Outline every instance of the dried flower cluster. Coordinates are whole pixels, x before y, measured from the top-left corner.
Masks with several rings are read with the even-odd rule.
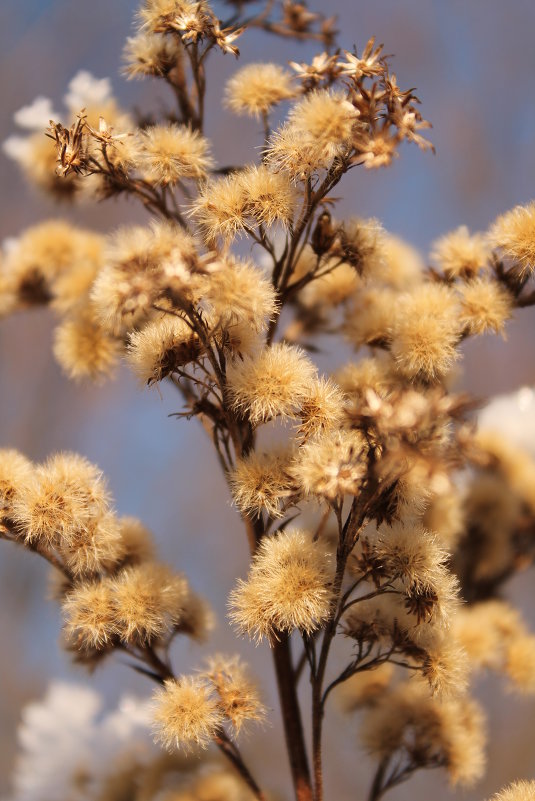
[[[4,148],[41,189],[76,200],[127,195],[140,201],[152,215],[147,225],[127,226],[106,237],[54,220],[33,226],[11,243],[0,264],[0,314],[48,303],[59,317],[53,353],[72,379],[104,379],[125,359],[143,386],[172,383],[184,401],[179,416],[198,418],[211,440],[246,531],[252,564],[229,596],[230,618],[236,629],[255,641],[268,640],[274,660],[296,801],[323,801],[322,726],[331,692],[338,687],[349,712],[362,712],[360,740],[378,764],[369,799],[375,801],[420,768],[445,768],[452,784],[472,784],[484,771],[484,714],[469,693],[477,668],[498,669],[520,692],[535,693],[535,637],[502,596],[506,580],[535,557],[535,462],[495,433],[474,430],[471,398],[449,391],[451,375],[466,338],[490,332],[502,334],[515,309],[535,304],[535,203],[516,208],[499,217],[484,234],[461,227],[432,244],[429,267],[409,245],[387,233],[376,219],[338,219],[332,193],[349,169],[388,167],[406,142],[432,150],[413,90],[401,90],[382,49],[372,38],[359,53],[333,49],[334,23],[293,0],[267,4],[246,16],[243,0],[230,0],[231,16],[222,22],[205,0],[144,0],[125,50],[126,74],[162,80],[171,89],[177,107],[137,124],[114,100],[109,82],[81,73],[70,83],[63,117],[43,97],[18,112],[15,122],[33,133],[9,139]],[[173,752],[215,744],[237,770],[241,780],[203,777],[171,798],[266,799],[235,743],[245,724],[264,718],[265,710],[240,660],[217,656],[195,675],[175,676],[168,645],[178,632],[200,639],[210,628],[211,614],[184,577],[156,560],[150,533],[137,520],[116,518],[104,480],[94,465],[70,453],[34,466],[16,451],[0,451],[0,536],[39,553],[59,571],[55,590],[64,610],[67,645],[76,660],[91,666],[114,651],[126,652],[136,667],[160,684],[151,714],[157,739]],[[205,64],[212,51],[239,55],[235,43],[248,25],[278,35],[321,42],[324,48],[310,63],[250,64],[238,69],[227,84],[224,102],[231,111],[262,120],[264,137],[260,159],[235,167],[217,166],[204,128]],[[335,334],[360,354],[328,377],[320,375],[311,353]],[[311,683],[311,750],[303,729],[298,681],[307,672]],[[496,797],[500,801],[526,801],[533,787],[521,782]],[[263,251],[258,263],[231,250],[238,238]],[[345,662],[333,667],[331,648],[345,638]]]

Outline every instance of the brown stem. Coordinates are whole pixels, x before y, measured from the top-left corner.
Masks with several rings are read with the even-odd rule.
[[[301,715],[296,689],[290,647],[289,634],[281,632],[272,649],[277,681],[287,749],[289,757],[296,801],[313,801],[310,772],[304,737]]]
[[[244,781],[258,800],[259,801],[266,801],[264,795],[246,766],[237,747],[229,738],[223,729],[219,729],[214,738],[215,743],[221,751],[234,766]]]
[[[375,774],[368,798],[368,801],[379,801],[384,791],[383,783],[389,762],[389,757],[385,757],[379,764]]]

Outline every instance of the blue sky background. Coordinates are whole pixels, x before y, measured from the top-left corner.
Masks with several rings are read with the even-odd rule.
[[[339,16],[340,44],[349,49],[355,42],[360,50],[373,33],[395,57],[394,68],[402,87],[418,86],[424,116],[432,122],[436,157],[407,146],[391,170],[369,172],[354,170],[345,185],[340,213],[378,216],[386,227],[426,251],[435,237],[464,222],[473,230],[485,229],[498,213],[535,197],[535,4],[527,0],[336,0],[322,7]],[[58,449],[77,450],[100,465],[107,474],[121,514],[138,514],[155,532],[164,557],[187,573],[219,610],[220,625],[215,637],[216,648],[228,648],[230,633],[224,618],[225,599],[236,575],[245,573],[246,562],[241,533],[211,452],[196,426],[166,417],[181,406],[171,390],[141,392],[127,372],[102,387],[76,387],[62,376],[50,354],[51,317],[44,311],[0,321],[0,446],[16,446],[36,460]],[[13,132],[12,113],[41,93],[52,98],[57,109],[70,79],[80,68],[111,78],[121,104],[157,108],[171,98],[154,82],[127,82],[120,77],[121,49],[136,5],[130,0],[0,0],[0,73],[2,77],[1,140]],[[61,623],[55,603],[45,602],[46,574],[39,562],[5,547],[0,548],[0,629],[4,646],[0,654],[0,738],[1,792],[12,753],[17,706],[23,698],[39,695],[51,676],[69,676],[86,682],[86,675],[72,669],[57,645]],[[527,310],[510,326],[507,345],[489,337],[468,346],[463,385],[483,396],[535,381],[533,349],[535,316]],[[16,167],[0,154],[0,237],[12,236],[25,226],[59,213],[100,230],[110,230],[123,222],[145,219],[143,212],[131,204],[110,202],[94,208],[58,209],[26,185]],[[464,799],[483,799],[511,777],[533,773],[533,750],[528,733],[534,717],[534,704],[505,699],[491,680],[483,688],[490,699],[492,737],[489,779]],[[220,104],[223,83],[236,67],[233,57],[217,55],[209,67],[207,134],[215,138],[215,152],[222,162],[235,163],[245,149],[253,159],[261,139],[255,122],[234,118]],[[254,32],[242,37],[242,60],[309,60],[317,48],[290,44]],[[94,679],[111,698],[123,687],[148,688],[122,666],[103,669]],[[436,801],[452,797],[435,776],[422,778],[391,795],[392,801],[425,798],[432,786]],[[328,741],[343,770],[354,763],[355,727],[343,739],[336,735],[339,722],[334,714]],[[237,645],[262,675],[268,699],[273,691],[266,650]],[[198,662],[200,651],[183,642],[177,648],[177,667],[181,671]],[[262,738],[266,765],[276,765],[281,755],[269,729]],[[520,737],[510,740],[504,722],[512,711]],[[340,801],[365,797],[353,789],[336,794]],[[366,767],[359,768],[359,786],[366,787]],[[522,580],[513,589],[520,598],[526,588]]]

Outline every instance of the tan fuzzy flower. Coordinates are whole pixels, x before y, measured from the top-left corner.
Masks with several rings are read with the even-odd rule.
[[[191,207],[191,214],[197,221],[207,240],[211,241],[220,237],[227,243],[244,231],[247,221],[247,201],[240,175],[236,173],[222,178],[209,180],[203,185],[197,198]]]
[[[344,416],[346,398],[338,386],[330,379],[321,377],[313,381],[309,395],[302,405],[300,414],[301,418],[301,423],[298,429],[298,435],[306,441],[311,437],[337,427],[341,424]]]
[[[535,270],[535,201],[523,206],[518,206],[498,217],[491,227],[488,235],[490,244],[501,252],[506,259],[512,262],[520,278],[528,278]]]
[[[209,143],[202,135],[186,126],[181,126],[174,123],[169,123],[165,125],[158,125],[147,128],[143,133],[140,161],[142,167],[147,176],[156,183],[165,185],[174,184],[178,181],[191,178],[198,179],[204,178],[207,172],[213,165],[213,161],[209,153]]]
[[[227,658],[222,656],[217,656],[209,659],[206,671],[202,674],[212,683],[217,694],[220,708],[224,715],[230,722],[236,735],[240,733],[243,726],[250,722],[258,722],[264,718],[266,711],[259,698],[257,689],[249,676],[246,668],[238,657]]]
[[[0,449],[0,531],[3,517],[9,518],[11,514],[12,505],[22,493],[23,495],[31,485],[34,478],[34,467],[32,463],[18,451],[14,449]]]
[[[64,453],[55,455],[44,464],[36,468],[33,480],[15,501],[12,508],[13,518],[21,536],[29,543],[36,543],[46,547],[57,544],[69,545],[80,531],[90,528],[99,517],[108,510],[109,496],[106,485],[98,468],[75,454]]]
[[[328,618],[331,608],[330,569],[328,556],[322,544],[314,540],[308,532],[295,530],[264,537],[253,559],[247,580],[239,581],[229,600],[232,620],[242,631],[259,640],[266,636],[269,640],[276,639],[279,631],[291,632],[295,628],[308,633],[316,629]]]
[[[407,753],[410,759],[417,759],[419,765],[439,765],[447,769],[451,784],[471,785],[483,774],[485,761],[483,748],[485,743],[484,720],[481,709],[475,702],[465,698],[454,698],[442,700],[430,696],[427,688],[421,681],[404,682],[385,694],[379,702],[369,710],[365,717],[362,729],[362,737],[365,747],[378,758],[385,758],[401,751]]]
[[[479,278],[465,283],[459,287],[461,303],[460,321],[471,334],[481,334],[489,332],[494,332],[504,335],[505,322],[512,317],[513,299],[510,293],[495,281]]]
[[[358,110],[349,102],[343,93],[326,90],[315,90],[304,97],[299,103],[292,107],[289,116],[290,126],[308,140],[315,143],[324,152],[327,159],[338,155],[348,148],[351,141],[355,124],[359,114]]]
[[[55,329],[53,349],[54,356],[62,368],[70,378],[79,381],[86,379],[101,381],[110,376],[118,362],[121,349],[120,344],[105,331],[90,311],[72,317],[68,317]]]
[[[284,499],[291,493],[293,482],[288,473],[289,453],[285,451],[274,451],[270,453],[258,453],[254,451],[246,457],[237,461],[234,469],[229,476],[229,480],[235,504],[241,512],[253,516],[259,516],[265,511],[270,517],[280,517],[282,513],[280,506]]]
[[[328,431],[322,435],[311,439],[302,446],[296,455],[291,471],[305,495],[313,495],[331,500],[342,497],[346,494],[357,495],[360,491],[362,484],[367,472],[367,445],[359,431],[341,431]]]
[[[173,314],[169,314],[148,322],[142,329],[130,333],[127,354],[127,360],[143,385],[151,385],[160,381],[181,367],[197,359],[200,355],[202,350],[198,339],[185,320]]]
[[[432,246],[431,259],[436,266],[450,279],[459,278],[473,278],[488,265],[490,254],[490,249],[485,237],[481,234],[471,234],[466,226],[462,226],[435,241]]]
[[[212,689],[206,679],[195,676],[183,676],[179,678],[166,681],[164,687],[155,693],[153,714],[155,737],[169,750],[190,750],[195,746],[206,748],[224,722],[224,716]]]
[[[242,413],[247,416],[254,426],[277,416],[290,417],[298,416],[300,407],[310,396],[313,380],[316,375],[316,368],[300,348],[280,343],[262,349],[258,355],[246,358],[241,362],[237,362],[229,367],[227,373],[229,391],[235,406]]]
[[[259,118],[263,115],[268,113],[272,107],[287,99],[292,98],[297,93],[292,81],[292,75],[277,64],[267,63],[252,63],[238,70],[227,83],[225,91],[225,98],[227,106],[237,114],[243,114]]]
[[[500,792],[493,796],[489,801],[532,801],[535,796],[535,781],[518,781],[511,784]]]
[[[264,163],[259,166],[253,165],[240,172],[237,177],[243,188],[246,206],[246,213],[252,217],[258,223],[269,227],[277,222],[287,225],[292,219],[297,203],[295,191],[286,174],[270,170]]]
[[[113,582],[113,593],[115,613],[114,619],[117,632],[123,642],[136,644],[149,642],[169,632],[171,627],[179,623],[188,597],[189,587],[185,578],[173,572],[163,564],[144,562],[137,566],[127,567],[118,574]]]
[[[72,591],[67,594],[63,604],[63,610],[67,636],[74,646],[83,649],[95,648],[100,649],[105,648],[114,638],[116,632],[114,612],[113,591],[109,580],[86,582],[75,585]]]
[[[89,525],[74,532],[66,543],[60,543],[58,550],[65,564],[72,574],[79,577],[88,576],[105,571],[111,571],[122,562],[124,555],[124,549],[118,520],[112,512],[107,512],[91,521]]]
[[[264,331],[277,312],[278,306],[276,294],[272,284],[263,272],[250,263],[232,258],[227,258],[221,262],[220,267],[212,273],[206,289],[205,298],[211,306],[215,328],[222,326],[226,328],[233,325],[246,323],[254,332]]]
[[[456,349],[460,336],[459,309],[454,294],[447,287],[436,284],[424,284],[409,293],[398,297],[391,332],[392,342],[391,349],[398,371],[408,379],[421,378],[428,381],[438,379],[445,375],[458,356]]]

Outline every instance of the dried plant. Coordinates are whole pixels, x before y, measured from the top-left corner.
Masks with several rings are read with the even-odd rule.
[[[295,799],[323,801],[322,728],[334,689],[349,713],[361,713],[361,739],[377,767],[367,799],[374,801],[422,768],[445,768],[452,784],[471,784],[484,773],[485,715],[470,693],[472,676],[482,667],[500,671],[519,692],[535,693],[535,637],[502,595],[506,581],[535,557],[535,462],[507,441],[474,427],[472,399],[449,390],[451,372],[468,337],[504,330],[515,309],[535,304],[535,203],[499,216],[486,233],[471,234],[464,225],[433,244],[430,266],[374,219],[338,219],[333,191],[351,169],[378,169],[393,163],[405,141],[432,151],[414,91],[400,88],[382,46],[371,39],[360,53],[336,48],[334,22],[298,2],[228,0],[228,19],[219,19],[206,0],[144,0],[125,48],[125,72],[129,78],[151,77],[170,86],[177,105],[159,118],[140,122],[119,107],[108,82],[81,72],[70,84],[64,116],[41,98],[16,116],[33,133],[9,139],[4,148],[41,190],[77,202],[127,195],[141,202],[152,216],[146,226],[126,227],[107,237],[52,220],[22,232],[4,256],[0,272],[0,311],[4,314],[46,303],[59,315],[53,353],[72,379],[104,380],[124,358],[144,386],[171,383],[184,399],[180,416],[198,419],[210,438],[245,531],[252,562],[247,577],[238,580],[229,600],[229,617],[238,631],[265,643],[273,658]],[[241,777],[242,785],[225,770],[172,798],[266,799],[265,776],[253,777],[236,743],[244,728],[267,717],[253,680],[237,657],[215,656],[194,675],[177,676],[169,658],[169,646],[178,634],[201,640],[211,632],[212,613],[184,576],[157,560],[151,534],[138,519],[116,517],[105,481],[97,468],[75,454],[62,453],[37,466],[14,450],[0,450],[0,537],[39,554],[55,568],[54,592],[62,608],[66,649],[90,670],[117,652],[158,685],[151,716],[157,740],[175,754],[215,744]],[[249,27],[293,39],[315,40],[323,49],[310,63],[250,64],[239,68],[228,83],[224,100],[229,109],[261,120],[264,138],[259,162],[217,167],[204,127],[205,64],[214,51],[238,56],[237,44]],[[311,357],[325,336],[342,337],[365,356],[321,377]],[[496,796],[497,801],[526,801],[535,795],[533,785],[521,781]],[[306,674],[310,684],[310,749],[297,689]],[[351,646],[342,670],[334,670],[330,651],[343,639]],[[131,772],[125,771],[105,798],[127,798]],[[232,248],[239,239],[251,243],[252,258],[239,257]],[[157,797],[156,781],[143,798]]]

